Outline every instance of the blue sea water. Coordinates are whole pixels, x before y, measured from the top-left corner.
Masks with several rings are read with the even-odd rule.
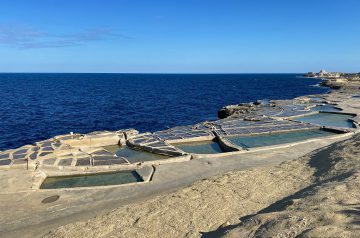
[[[299,74],[91,74],[13,73],[0,73],[0,150],[14,148],[65,133],[74,132],[85,133],[97,130],[117,130],[127,128],[136,128],[142,132],[160,130],[179,125],[189,125],[205,120],[212,120],[217,119],[217,112],[222,106],[261,99],[287,99],[306,94],[325,93],[328,89],[320,87],[312,87],[320,81],[318,79],[298,78]]]

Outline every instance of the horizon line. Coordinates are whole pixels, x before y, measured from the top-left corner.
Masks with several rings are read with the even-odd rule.
[[[0,72],[0,74],[51,74],[49,73],[58,74],[303,74],[307,72],[50,72],[30,72],[22,71],[20,72]]]

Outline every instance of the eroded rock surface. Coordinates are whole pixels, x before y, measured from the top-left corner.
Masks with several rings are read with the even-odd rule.
[[[279,166],[227,173],[223,175],[197,182],[189,187],[167,195],[162,195],[148,201],[118,208],[105,215],[96,217],[90,220],[67,225],[48,233],[45,237],[219,237],[223,236],[228,237],[359,237],[360,176],[360,135],[351,139],[312,153],[300,159],[283,163]]]

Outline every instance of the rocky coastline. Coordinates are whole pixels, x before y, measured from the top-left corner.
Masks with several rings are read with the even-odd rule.
[[[360,73],[348,73],[328,72],[322,69],[319,73],[311,72],[307,73],[302,76],[312,78],[317,78],[322,80],[319,86],[327,87],[334,90],[338,90],[350,93],[355,93],[359,91],[360,87]],[[221,108],[218,112],[218,118],[223,119],[232,116],[242,114],[249,114],[252,110],[265,104],[272,104],[269,106],[276,106],[276,100],[269,101],[263,100],[256,100],[258,101],[247,103],[241,103],[234,105],[228,105]]]
[[[359,89],[360,85],[360,73],[354,73],[332,72],[328,72],[324,70],[322,70],[318,73],[310,72],[304,75],[304,77],[317,78],[318,78],[322,79],[322,83],[319,85],[323,86],[328,87],[332,89],[338,89],[345,88],[349,91],[351,90],[355,90]]]
[[[60,227],[46,235],[46,237],[90,236],[99,237],[109,236],[160,237],[224,237],[360,237],[358,216],[360,199],[359,186],[360,162],[359,135],[357,134],[344,141],[330,144],[303,156],[295,155],[293,160],[284,162],[279,165],[227,173],[195,183],[188,187],[164,196],[159,196],[144,203],[130,205],[116,209],[105,215],[88,220]],[[355,101],[345,99],[344,95],[352,95],[351,98],[356,97],[360,91],[357,80],[350,80],[342,81],[340,85],[338,80],[324,78],[323,85],[335,89],[327,95],[316,95],[320,98],[300,97],[300,101],[316,101],[323,96],[348,108],[357,109],[360,105]],[[218,111],[219,118],[235,118],[240,116],[245,120],[256,121],[256,111],[264,107],[279,107],[283,102],[279,100],[271,101],[257,101],[253,103],[244,103],[225,107]],[[282,153],[294,153],[294,151],[288,151],[284,149]],[[132,222],[123,222],[124,218]]]
[[[356,158],[360,153],[357,148],[360,119],[359,87],[353,78],[327,94],[301,96],[291,100],[262,100],[223,107],[218,113],[220,120],[173,128],[152,133],[140,133],[133,129],[89,133],[84,135],[71,133],[12,150],[0,152],[1,181],[0,206],[2,213],[0,220],[0,231],[7,237],[34,237],[45,234],[45,237],[145,237],[200,237],[239,236],[256,237],[259,232],[274,237],[276,229],[265,229],[268,224],[277,224],[280,233],[292,238],[306,231],[310,234],[334,234],[357,233],[353,226],[346,226],[346,222],[354,221],[351,211],[340,217],[335,214],[350,205],[360,203],[360,197],[355,191],[357,185],[353,183],[346,191],[353,194],[350,198],[334,194],[335,200],[326,200],[326,204],[333,206],[329,212],[322,210],[313,214],[307,207],[317,205],[318,199],[323,199],[327,193],[305,199],[306,191],[315,191],[315,184],[325,187],[339,176],[351,173],[350,179],[356,179],[360,163]],[[50,176],[66,176],[129,170],[137,172],[144,182],[108,186],[41,190],[41,184]],[[252,148],[242,144],[236,144],[230,138],[300,132],[311,131],[334,133],[329,136]],[[319,114],[343,115],[351,126],[346,128],[334,124],[326,125],[298,121],[298,117]],[[178,143],[196,143],[205,141],[217,143],[223,149],[223,153],[199,154],[181,149]],[[155,160],[144,161],[140,160],[133,161],[126,156],[116,154],[113,149],[118,147],[159,155]],[[340,188],[348,185],[348,179],[340,180],[333,186]],[[321,231],[314,229],[319,224],[329,226],[329,230]],[[297,228],[288,236],[286,223]],[[54,196],[58,199],[48,204],[43,203]],[[289,220],[285,217],[293,215],[299,218]],[[301,211],[292,212],[292,206]],[[329,159],[328,153],[337,155]],[[258,226],[252,222],[252,216],[257,222]],[[336,219],[324,220],[324,216]],[[5,210],[10,205],[13,210]],[[285,204],[279,208],[276,204]],[[244,224],[238,222],[239,217]]]

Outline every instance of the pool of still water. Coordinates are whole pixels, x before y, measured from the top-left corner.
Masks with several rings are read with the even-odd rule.
[[[312,115],[294,118],[298,121],[311,123],[323,126],[337,127],[344,128],[354,128],[354,125],[349,119],[353,118],[354,116],[346,114],[333,113],[329,113],[323,112],[325,113],[320,113]]]
[[[99,186],[114,185],[125,184],[139,182],[143,181],[139,175],[134,171],[122,171],[118,172],[104,173],[95,174],[79,175],[71,176],[67,176],[49,177],[45,179],[40,188],[41,189],[52,189],[65,188],[86,187]]]
[[[108,146],[103,148],[107,150],[114,153],[118,156],[126,158],[130,163],[136,163],[146,161],[151,161],[169,158],[169,156],[162,155],[148,152],[139,150],[135,150],[131,149],[126,146],[121,146],[116,145],[112,146]]]
[[[244,136],[228,137],[227,139],[231,142],[241,147],[245,148],[249,148],[267,146],[282,144],[300,141],[308,139],[327,136],[336,135],[336,133],[328,131],[322,130],[306,130],[302,131],[299,131],[282,133],[268,134],[257,135],[249,136]]]
[[[343,110],[340,109],[335,107],[334,105],[330,104],[326,104],[317,106],[311,108],[312,111],[319,111],[334,112],[338,112]]]
[[[325,99],[321,97],[312,96],[314,97],[309,97],[310,100],[317,101],[322,101]]]
[[[221,148],[217,142],[211,141],[204,141],[202,142],[195,142],[183,143],[171,144],[174,146],[188,153],[203,154],[212,154],[221,153],[223,152]]]

